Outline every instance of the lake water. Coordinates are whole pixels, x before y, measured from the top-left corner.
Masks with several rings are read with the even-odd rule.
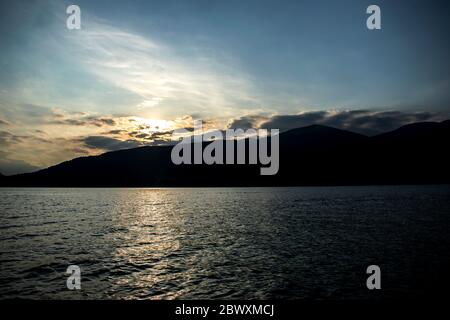
[[[77,299],[174,299],[263,299],[267,298],[358,299],[379,299],[429,296],[448,284],[450,236],[450,186],[375,186],[371,187],[302,187],[294,188],[90,189],[0,188],[0,298]],[[366,267],[372,264],[380,265],[382,289],[369,291],[366,287]],[[81,268],[81,291],[69,291],[66,286],[66,268],[74,264]]]

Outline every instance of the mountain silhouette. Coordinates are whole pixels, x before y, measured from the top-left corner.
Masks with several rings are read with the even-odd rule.
[[[442,122],[424,122],[407,125],[393,131],[370,137],[344,130],[318,125],[299,128],[280,133],[280,165],[278,173],[272,176],[260,176],[260,165],[239,164],[231,165],[174,165],[171,160],[172,146],[151,146],[108,152],[98,156],[80,157],[36,172],[5,177],[0,177],[0,184],[4,186],[80,187],[147,187],[170,186],[178,187],[215,186],[283,186],[308,185],[410,184],[450,183],[450,176],[448,166],[450,158],[446,151],[450,135],[450,120]],[[248,151],[248,139],[245,147]]]

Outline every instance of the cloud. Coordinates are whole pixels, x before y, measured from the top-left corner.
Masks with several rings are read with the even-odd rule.
[[[35,171],[39,169],[38,167],[32,165],[25,161],[18,159],[11,159],[9,153],[3,150],[0,150],[0,173],[6,175],[10,175],[18,173],[23,173]],[[0,132],[0,146],[4,149],[4,145],[5,141],[1,137],[4,136],[2,132]]]
[[[110,118],[97,118],[93,116],[86,116],[88,117],[74,118],[56,119],[48,121],[47,123],[50,124],[60,125],[83,126],[94,126],[99,127],[108,126],[112,126],[116,125],[116,121],[114,119]],[[63,116],[58,116],[58,118],[61,118],[65,116]]]
[[[47,143],[50,141],[44,138],[32,135],[18,135],[11,133],[7,131],[0,131],[0,146],[3,148],[11,146],[18,143],[28,142],[41,143]]]
[[[445,119],[444,115],[438,113],[424,112],[388,111],[350,110],[352,111],[320,111],[306,112],[290,115],[275,115],[268,117],[255,115],[251,116],[244,116],[233,120],[229,125],[230,128],[262,128],[269,129],[274,128],[284,131],[291,129],[317,124],[329,126],[368,135],[374,135],[396,129],[409,123],[427,121],[441,121]]]
[[[167,130],[169,131],[165,131],[155,132],[151,133],[151,134],[150,138],[155,140],[159,139],[160,140],[166,140],[162,138],[167,138],[165,139],[170,140],[171,137],[174,131],[175,130]],[[193,132],[193,128],[189,127],[190,128],[181,128],[184,130],[188,131]]]
[[[84,112],[68,112],[59,108],[55,108],[33,104],[14,104],[6,108],[0,108],[0,115],[5,118],[0,118],[0,125],[17,125],[19,126],[25,124],[28,126],[53,125],[82,126],[93,126],[97,127],[114,126],[117,124],[115,119],[111,116],[104,115],[100,116],[96,114],[91,114]]]
[[[158,139],[163,138],[170,138],[174,130],[168,130],[166,131],[156,131],[148,133],[136,131],[130,132],[127,134],[132,137],[150,140]]]
[[[82,138],[82,142],[89,148],[96,149],[101,149],[109,151],[124,149],[128,149],[138,147],[143,145],[143,143],[139,141],[135,140],[128,140],[124,141],[117,139],[105,136],[87,136],[89,137]]]
[[[152,135],[147,133],[140,133],[133,135],[137,138],[144,139],[150,139]]]
[[[60,137],[49,137],[43,132],[35,132],[35,134],[28,134],[5,131],[0,131],[0,172],[8,175],[33,171],[73,158],[80,155],[86,154],[86,150],[83,150],[83,146],[78,142],[73,141]]]
[[[262,122],[264,122],[270,119],[270,117],[259,115],[245,115],[247,116],[243,116],[233,119],[228,123],[227,127],[230,129],[243,129],[258,128]]]
[[[22,160],[13,160],[6,158],[1,158],[0,161],[0,173],[6,175],[12,175],[18,173],[24,173],[36,171],[40,168],[35,166],[34,166]],[[0,153],[0,157],[4,157],[1,155]]]
[[[13,143],[18,142],[20,141],[20,137],[12,134],[10,132],[4,131],[0,131],[0,145],[3,148],[12,144]]]
[[[259,115],[245,115],[247,116],[243,116],[233,119],[228,123],[227,128],[232,129],[243,129],[258,128],[261,123],[271,118]]]
[[[127,133],[127,130],[121,129],[112,129],[114,130],[110,130],[106,132],[103,133],[105,134],[118,135],[120,134]]]
[[[139,102],[135,105],[135,113],[143,114],[157,110],[158,115],[162,114],[173,117],[189,112],[198,112],[202,114],[214,114],[218,109],[223,113],[228,112],[235,114],[235,110],[242,110],[245,105],[251,108],[259,103],[251,80],[244,73],[235,61],[224,52],[214,52],[214,48],[206,48],[198,47],[189,54],[180,55],[174,47],[154,40],[148,35],[144,36],[115,28],[99,22],[97,18],[93,17],[85,28],[75,35],[70,34],[66,35],[68,42],[74,45],[73,58],[77,60],[84,69],[101,81],[125,90],[137,97]]]
[[[20,104],[0,105],[0,113],[3,118],[1,123],[5,122],[10,123],[32,123],[41,122],[48,118],[54,118],[57,114],[55,111],[48,107],[34,104],[26,104]]]

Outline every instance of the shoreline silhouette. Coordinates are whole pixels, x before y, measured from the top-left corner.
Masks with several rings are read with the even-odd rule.
[[[395,130],[371,137],[345,130],[319,125],[314,125],[290,130],[280,133],[280,171],[274,176],[261,176],[259,172],[260,164],[209,165],[205,164],[187,165],[174,165],[169,157],[173,146],[150,146],[107,152],[102,155],[76,158],[35,172],[8,176],[0,175],[0,186],[7,187],[195,187],[313,186],[324,185],[368,185],[391,184],[443,184],[450,183],[449,157],[446,147],[450,137],[450,119],[442,122],[421,122],[405,125]]]

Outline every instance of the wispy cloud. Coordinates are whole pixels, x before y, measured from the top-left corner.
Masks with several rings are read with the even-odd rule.
[[[81,32],[74,34],[68,34],[66,39],[76,46],[76,57],[88,71],[94,74],[97,78],[112,84],[117,87],[139,96],[139,101],[136,105],[130,106],[130,113],[137,115],[158,116],[162,115],[174,117],[193,112],[209,116],[218,112],[230,115],[240,110],[252,107],[257,103],[257,98],[250,80],[230,57],[226,57],[224,53],[212,54],[210,48],[198,48],[188,55],[180,55],[170,46],[140,35],[125,31],[97,22],[90,22]]]
[[[11,124],[7,121],[0,118],[0,125],[2,125],[7,126],[5,125],[9,125]]]

